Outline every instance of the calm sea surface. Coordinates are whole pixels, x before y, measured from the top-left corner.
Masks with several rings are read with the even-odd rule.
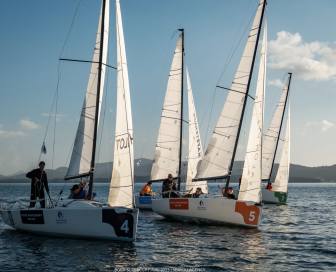
[[[165,220],[164,218],[150,211],[140,211],[138,225],[137,240],[134,244],[118,242],[95,240],[81,240],[56,238],[23,233],[8,227],[0,218],[0,271],[113,271],[117,268],[121,271],[166,271],[193,271],[187,268],[200,268],[205,271],[336,271],[336,184],[290,184],[289,189],[288,206],[264,205],[262,219],[259,229],[253,230],[234,227],[203,226]],[[29,184],[0,184],[0,198],[11,199],[29,195]],[[106,203],[108,192],[108,184],[96,184],[94,190],[98,195],[97,199]],[[63,186],[52,184],[51,189],[53,195],[57,194]],[[218,193],[217,184],[210,184],[210,192]],[[66,185],[63,196],[68,195],[71,185]],[[135,189],[140,190],[144,184],[137,184]],[[160,184],[154,184],[154,190],[160,188]]]

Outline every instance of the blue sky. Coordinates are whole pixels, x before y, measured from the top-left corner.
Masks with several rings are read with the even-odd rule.
[[[218,80],[221,86],[230,87],[242,53],[250,26],[249,22],[259,1],[255,0],[228,1],[220,0],[201,1],[197,0],[172,1],[136,0],[121,0],[121,7],[129,72],[134,131],[135,158],[142,156],[152,159],[159,126],[161,111],[170,67],[177,37],[171,38],[174,31],[181,26],[185,29],[185,49],[202,139],[206,145],[216,124],[228,92],[217,89],[211,117],[206,110]],[[336,163],[336,146],[334,142],[336,131],[335,86],[336,64],[335,31],[336,19],[334,15],[336,1],[283,1],[268,0],[268,61],[265,118],[268,125],[282,90],[283,77],[287,71],[293,72],[291,95],[291,163],[309,166],[331,165]],[[57,84],[58,60],[78,4],[78,0],[56,1],[28,0],[8,1],[0,0],[0,7],[0,156],[0,174],[8,175],[21,170],[26,171],[36,166],[44,136]],[[61,66],[61,76],[59,90],[56,137],[53,168],[65,166],[74,139],[90,69],[90,64],[63,62]],[[93,51],[101,1],[97,0],[82,0],[74,24],[67,49],[61,57],[86,60],[91,60]],[[106,129],[102,137],[99,162],[112,161],[113,153],[116,99],[116,72],[110,69],[108,77],[105,118]],[[116,66],[115,2],[111,0],[109,51],[109,65]],[[246,133],[241,138],[237,159],[243,160],[247,139],[252,104],[250,100],[244,127]],[[47,168],[51,168],[54,130],[54,122],[49,125],[46,141],[48,154],[42,157],[47,163]],[[235,48],[241,36],[242,38],[223,76],[220,76],[231,47]],[[255,72],[250,93],[254,96],[256,76]],[[146,133],[154,106],[154,112],[147,139]],[[188,140],[186,125],[183,139]],[[146,144],[142,154],[145,137]]]

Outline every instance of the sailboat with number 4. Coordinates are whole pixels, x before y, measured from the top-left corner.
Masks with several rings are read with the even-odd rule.
[[[6,224],[16,229],[40,234],[76,238],[92,238],[118,240],[133,242],[136,238],[136,234],[139,210],[134,208],[133,192],[134,182],[133,155],[133,135],[130,96],[125,46],[119,0],[116,0],[117,40],[117,92],[117,117],[116,124],[113,172],[108,200],[107,204],[93,200],[83,200],[63,199],[58,201],[47,208],[35,208],[29,209],[24,206],[22,201],[15,202],[8,210],[5,201],[1,201],[1,215]],[[92,195],[95,167],[95,159],[98,125],[106,67],[112,67],[106,64],[109,32],[109,0],[103,0],[101,8],[98,30],[87,90],[80,118],[72,155],[66,179],[73,179],[83,177],[90,177],[90,184],[89,197],[92,199]]]

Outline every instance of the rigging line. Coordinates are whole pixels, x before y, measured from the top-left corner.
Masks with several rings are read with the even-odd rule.
[[[171,47],[172,39],[173,38],[175,34],[178,30],[176,30],[173,35],[170,41],[167,54],[166,57],[162,72],[160,80],[158,89],[157,91],[155,100],[153,105],[153,109],[151,115],[149,124],[147,130],[145,140],[141,153],[140,158],[142,158],[143,152],[146,144],[149,131],[149,130],[151,123],[152,119],[156,104],[158,96],[162,81],[168,57],[170,48]]]

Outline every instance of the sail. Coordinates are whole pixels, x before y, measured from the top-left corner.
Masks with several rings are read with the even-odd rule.
[[[262,167],[262,149],[263,127],[264,104],[265,94],[266,67],[267,49],[267,21],[265,20],[260,62],[257,86],[254,104],[251,124],[245,159],[238,200],[251,201],[258,203],[261,203],[261,189]]]
[[[175,177],[179,175],[180,145],[180,136],[182,112],[181,111],[181,96],[182,88],[181,90],[182,76],[182,33],[178,39],[169,75],[165,98],[162,111],[160,127],[155,151],[151,174],[151,180],[163,179],[168,177],[168,174],[172,174]]]
[[[191,193],[194,193],[199,186],[201,188],[203,193],[207,194],[208,190],[207,181],[192,182],[192,180],[196,175],[197,170],[197,166],[200,162],[203,155],[203,152],[197,119],[190,80],[190,79],[187,67],[186,68],[187,81],[188,93],[188,98],[189,120],[189,148],[187,160],[188,160],[188,165],[186,187],[186,191],[192,190]]]
[[[262,159],[262,179],[268,180],[271,176],[271,172],[277,147],[280,130],[286,103],[288,94],[288,89],[290,81],[290,77],[289,77],[285,86],[274,115],[263,142]]]
[[[92,153],[96,111],[96,106],[98,83],[98,72],[100,48],[102,9],[101,8],[96,40],[90,74],[85,97],[79,121],[79,123],[73,148],[70,162],[66,178],[87,174],[88,176],[91,166]],[[109,22],[109,1],[106,1],[105,11],[104,28],[105,29],[103,41],[103,48],[102,63],[106,63],[108,44]],[[106,66],[102,64],[101,73],[101,82],[99,102],[98,121],[99,123],[100,110],[102,101]]]
[[[115,139],[113,167],[112,176],[108,200],[108,206],[119,206],[132,208],[134,201],[133,197],[134,173],[133,131],[129,83],[124,37],[119,0],[116,0],[116,9],[117,45],[117,102]]]
[[[260,0],[260,1],[250,33],[238,68],[222,111],[201,163],[197,173],[196,178],[214,177],[228,175],[237,137],[239,132],[239,126],[242,115],[251,75],[252,68],[254,63],[255,52],[258,41],[260,26],[264,8],[264,0]]]
[[[288,182],[289,177],[290,159],[290,108],[288,104],[288,112],[287,121],[286,134],[280,162],[279,167],[275,181],[273,188],[273,191],[284,192],[288,193],[287,192]]]

